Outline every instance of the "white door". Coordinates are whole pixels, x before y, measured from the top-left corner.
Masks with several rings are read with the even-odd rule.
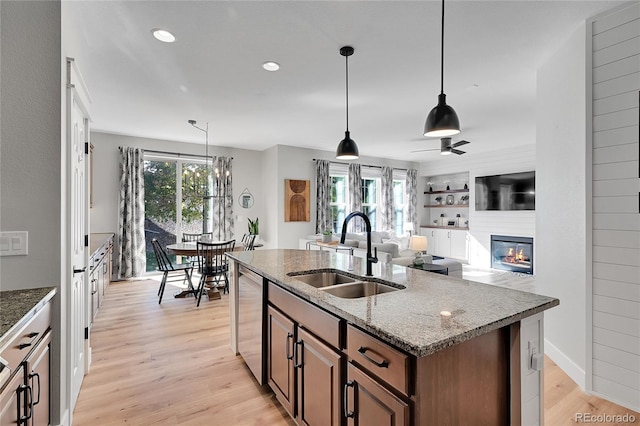
[[[67,181],[69,185],[69,234],[70,284],[68,304],[69,336],[69,361],[71,409],[75,406],[85,372],[88,370],[89,334],[90,305],[89,300],[90,296],[88,274],[88,185],[89,167],[87,146],[89,133],[89,118],[81,79],[73,61],[68,59],[67,112],[68,126],[67,130],[68,144],[69,175]]]

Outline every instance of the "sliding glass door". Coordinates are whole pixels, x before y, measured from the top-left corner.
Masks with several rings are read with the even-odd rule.
[[[203,205],[203,198],[206,193],[208,175],[204,162],[185,161],[172,159],[163,160],[150,158],[145,161],[144,173],[145,185],[145,231],[147,258],[147,271],[154,271],[157,265],[151,242],[155,238],[164,246],[181,241],[183,233],[191,233],[198,234],[212,228],[211,207]]]

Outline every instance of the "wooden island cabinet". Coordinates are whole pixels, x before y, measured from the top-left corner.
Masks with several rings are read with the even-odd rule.
[[[393,265],[376,267],[373,278],[364,277],[365,263],[339,253],[290,250],[264,250],[259,252],[226,254],[232,259],[230,295],[232,350],[237,353],[237,319],[238,269],[247,268],[263,277],[266,284],[264,343],[264,365],[267,372],[267,382],[284,408],[299,425],[320,426],[366,425],[413,426],[450,424],[529,425],[542,424],[542,364],[538,358],[543,351],[543,311],[558,304],[557,299],[481,284]],[[336,273],[362,281],[373,280],[396,286],[397,291],[353,298],[340,298],[297,279],[296,275],[321,272]]]

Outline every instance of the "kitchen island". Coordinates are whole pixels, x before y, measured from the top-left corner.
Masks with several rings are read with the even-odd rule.
[[[250,355],[257,355],[263,368],[256,376],[259,382],[267,382],[296,422],[313,424],[312,416],[332,415],[315,424],[416,424],[522,424],[541,423],[541,355],[543,351],[542,311],[559,304],[556,299],[384,263],[373,264],[373,278],[365,277],[365,261],[341,253],[299,250],[263,250],[231,254],[231,347],[246,358],[242,348],[244,326],[260,332],[251,339],[259,344]],[[365,297],[344,298],[301,281],[300,273],[337,272],[357,280],[383,282],[399,290]],[[243,297],[244,275],[251,275],[258,288],[250,297]],[[252,306],[251,315],[245,315],[246,306]]]

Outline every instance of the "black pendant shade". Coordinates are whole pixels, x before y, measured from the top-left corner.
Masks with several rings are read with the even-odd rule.
[[[339,144],[336,153],[336,158],[339,159],[350,160],[359,158],[359,151],[356,142],[351,139],[349,131],[345,131],[345,137]]]
[[[346,126],[345,137],[339,144],[336,151],[336,159],[351,160],[359,158],[359,151],[356,142],[350,138],[349,124],[348,91],[348,57],[354,53],[353,47],[349,46],[345,46],[340,49],[340,54],[345,57],[346,83]]]
[[[460,126],[458,117],[454,109],[450,106],[446,104],[446,95],[442,92],[438,98],[438,105],[431,110],[425,122],[424,136],[437,137],[450,136],[460,133]]]
[[[454,109],[450,106],[446,104],[446,96],[444,93],[444,0],[442,0],[441,31],[441,92],[438,98],[438,104],[430,112],[426,120],[424,130],[424,136],[433,137],[441,137],[454,135],[460,133],[460,126],[458,117]]]

